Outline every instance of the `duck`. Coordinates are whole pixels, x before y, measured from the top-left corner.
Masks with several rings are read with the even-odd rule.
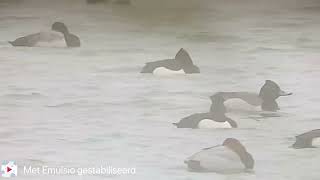
[[[212,172],[224,174],[247,172],[253,171],[255,162],[252,155],[247,151],[245,147],[238,139],[234,138],[228,138],[220,145],[214,146],[207,148],[203,149],[200,151],[187,158],[184,162],[187,166],[189,171],[196,172]]]
[[[52,24],[51,31],[45,32],[41,32],[33,34],[18,38],[17,39],[13,41],[9,41],[9,43],[13,46],[17,46],[38,47],[80,47],[81,43],[80,42],[80,38],[73,34],[71,34],[65,24],[61,22],[56,22]]]
[[[296,140],[292,147],[296,149],[311,148],[315,148],[320,147],[320,129],[315,129],[299,135],[297,137],[296,135]]]
[[[226,111],[224,104],[223,105],[224,100],[222,96],[218,94],[217,94],[210,97],[212,104],[210,108],[210,111],[206,113],[196,113],[186,117],[182,119],[177,123],[172,123],[178,128],[183,128],[202,129],[220,129],[237,128],[238,126],[236,122],[225,115]]]
[[[185,49],[181,48],[177,53],[174,59],[168,59],[151,62],[146,63],[144,67],[142,68],[141,73],[152,73],[155,75],[161,75],[159,76],[165,75],[186,74],[191,74],[200,73],[200,68],[195,65],[194,64],[189,54]]]
[[[294,94],[290,92],[286,92],[280,89],[279,85],[275,82],[271,80],[266,80],[264,84],[261,88],[259,94],[255,93],[247,92],[218,92],[215,94],[219,94],[224,97],[226,104],[231,99],[240,99],[250,105],[255,107],[260,106],[263,111],[269,111],[274,112],[280,110],[278,103],[275,101],[281,96],[288,96]],[[226,106],[228,107],[228,103]]]

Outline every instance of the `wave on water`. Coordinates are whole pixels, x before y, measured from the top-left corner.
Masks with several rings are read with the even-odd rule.
[[[1,97],[5,98],[21,99],[28,99],[41,98],[46,97],[46,96],[40,93],[33,92],[31,93],[25,93],[27,94],[19,93],[12,93],[6,94]]]

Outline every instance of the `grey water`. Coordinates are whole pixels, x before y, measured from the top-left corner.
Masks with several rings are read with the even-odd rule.
[[[296,0],[226,0],[180,0],[174,1],[134,0],[131,5],[118,5],[110,3],[88,4],[80,0],[0,0],[0,160],[15,160],[19,166],[18,179],[147,179],[162,180],[167,179],[184,180],[203,179],[228,180],[232,179],[265,180],[318,180],[320,175],[319,166],[319,149],[295,150],[289,147],[294,141],[294,136],[309,130],[319,128],[320,122],[320,80],[320,2],[315,0],[300,1]],[[239,123],[239,128],[230,130],[205,130],[177,129],[171,124],[192,113],[209,111],[210,103],[209,96],[218,91],[249,91],[258,92],[266,79],[275,80],[283,89],[293,92],[293,96],[280,98],[278,102],[281,109],[275,117],[262,118],[258,112],[235,111],[231,117]],[[183,162],[185,158],[203,148],[219,144],[227,137],[235,137],[243,143],[254,157],[256,162],[253,173],[225,175],[213,173],[190,173]],[[54,21],[61,21],[67,24],[70,30],[81,38],[82,46],[77,48],[12,47],[6,42],[21,36],[48,29]],[[186,49],[201,70],[201,74],[169,77],[158,77],[139,73],[145,62],[173,57],[181,47]],[[88,176],[46,176],[42,175],[24,176],[22,166],[50,166],[93,167],[106,164],[116,167],[136,167],[136,173],[132,175]]]

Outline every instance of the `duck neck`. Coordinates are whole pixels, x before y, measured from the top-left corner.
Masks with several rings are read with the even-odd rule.
[[[57,30],[52,28],[52,30],[63,34],[65,35],[69,34],[69,31],[67,30]]]
[[[279,110],[279,108],[278,104],[275,100],[275,99],[271,100],[263,100],[262,104],[261,106],[262,110],[269,111],[275,111]]]
[[[64,35],[64,39],[67,46],[69,47],[69,40],[70,42],[69,37],[69,32],[65,32],[63,33]]]
[[[226,121],[230,124],[232,128],[237,128],[238,127],[237,123],[233,120],[227,117],[226,116]]]
[[[251,154],[247,152],[245,148],[242,145],[234,148],[230,148],[229,146],[229,150],[230,149],[234,152],[240,157],[241,161],[247,169],[252,169],[254,165],[254,160]]]
[[[191,67],[187,66],[182,66],[182,69],[187,73],[193,73],[193,71]]]
[[[241,159],[241,160],[244,164],[247,169],[253,169],[254,165],[254,160],[251,154],[247,152],[245,152],[245,154]]]
[[[66,40],[69,36],[70,34],[67,30],[66,32],[62,32]]]
[[[223,116],[226,112],[226,107],[224,106],[224,102],[213,101],[213,102],[210,108],[210,112],[217,114],[223,114]]]

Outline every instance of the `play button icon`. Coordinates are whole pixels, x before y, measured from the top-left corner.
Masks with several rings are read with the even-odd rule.
[[[1,166],[0,176],[5,177],[12,177],[17,176],[18,172],[18,168],[17,164],[13,161],[3,161],[3,162]]]
[[[7,173],[11,171],[12,169],[9,167],[7,167]]]

